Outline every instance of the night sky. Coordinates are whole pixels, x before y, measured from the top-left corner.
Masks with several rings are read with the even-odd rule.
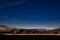
[[[15,27],[16,27],[20,28],[18,27],[23,28],[21,27],[28,28],[57,28],[58,27],[59,29],[60,25],[60,0],[0,0],[0,24],[5,25],[11,25]]]

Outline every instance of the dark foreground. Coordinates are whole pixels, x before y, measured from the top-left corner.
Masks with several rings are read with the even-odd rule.
[[[0,35],[0,39],[2,40],[3,39],[10,40],[8,39],[13,40],[13,39],[16,40],[60,40],[60,36],[52,35],[54,36],[50,35],[38,35],[40,36],[36,35],[9,35],[11,36],[8,35],[4,36]]]

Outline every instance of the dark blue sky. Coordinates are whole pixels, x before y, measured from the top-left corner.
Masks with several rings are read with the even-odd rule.
[[[13,24],[18,25],[23,25],[21,24],[26,25],[24,24],[31,26],[32,25],[36,25],[34,26],[38,25],[42,25],[40,24],[46,25],[44,24],[51,25],[57,25],[59,28],[60,24],[59,26],[60,22],[60,0],[0,0],[0,24],[10,24],[8,25],[12,24],[13,26]]]

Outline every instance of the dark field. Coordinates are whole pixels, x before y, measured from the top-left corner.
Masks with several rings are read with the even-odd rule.
[[[15,35],[10,35],[12,36],[3,36],[1,37],[0,35],[0,39],[2,40],[3,38],[7,40],[7,39],[10,40],[8,39],[13,40],[13,39],[16,40],[60,40],[60,36],[52,35],[54,36],[50,35],[38,35],[40,36],[36,35],[32,36],[34,35],[17,35],[19,36]]]

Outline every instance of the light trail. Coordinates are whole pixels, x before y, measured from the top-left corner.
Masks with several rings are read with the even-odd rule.
[[[49,35],[54,36],[52,35],[59,36],[60,36],[60,34],[3,34],[6,35]]]

